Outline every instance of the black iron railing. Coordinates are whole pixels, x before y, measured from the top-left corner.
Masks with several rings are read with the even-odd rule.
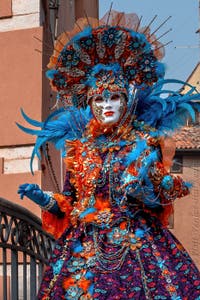
[[[42,276],[44,265],[46,264],[53,249],[54,244],[54,240],[52,237],[42,230],[40,219],[34,215],[28,210],[4,199],[0,198],[0,300],[35,300],[36,298],[37,292]]]

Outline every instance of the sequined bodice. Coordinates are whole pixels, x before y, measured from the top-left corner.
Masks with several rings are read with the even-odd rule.
[[[78,160],[73,162],[72,177],[71,182],[75,187],[78,201],[76,203],[72,215],[78,217],[82,221],[103,224],[121,216],[126,216],[130,209],[127,206],[127,194],[130,188],[135,189],[140,183],[138,178],[139,170],[145,167],[145,159],[151,152],[151,148],[147,146],[142,136],[134,136],[130,140],[101,145],[101,147],[96,147],[96,145],[86,142],[82,143],[80,141],[76,156]],[[147,150],[143,152],[144,144]],[[136,146],[139,146],[139,151]]]

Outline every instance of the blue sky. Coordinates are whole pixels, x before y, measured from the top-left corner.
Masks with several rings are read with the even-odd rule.
[[[113,2],[112,9],[119,11],[123,11],[127,13],[135,12],[140,18],[142,15],[142,21],[141,25],[147,25],[155,15],[159,15],[152,26],[152,30],[156,29],[168,16],[172,16],[168,22],[159,30],[157,36],[159,36],[170,28],[173,30],[170,32],[159,41],[165,43],[171,40],[174,41],[165,48],[165,56],[162,62],[166,64],[166,74],[165,78],[176,78],[185,81],[189,76],[199,61],[200,59],[200,48],[198,47],[200,43],[200,38],[199,34],[195,33],[199,27],[199,0],[121,0],[99,0],[100,13],[100,18],[108,11],[112,2]]]

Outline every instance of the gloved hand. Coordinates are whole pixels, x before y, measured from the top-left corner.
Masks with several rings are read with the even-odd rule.
[[[61,212],[56,200],[52,197],[53,193],[51,192],[43,192],[39,187],[37,184],[30,184],[26,183],[19,186],[18,193],[19,194],[21,199],[25,196],[32,200],[33,201],[37,204],[41,206],[42,209],[52,213],[58,216],[59,217],[63,217],[65,213]]]
[[[18,194],[20,194],[20,199],[23,199],[24,197],[25,196],[32,200],[33,201],[37,204],[41,206],[46,206],[50,201],[51,195],[47,194],[49,193],[44,193],[39,187],[37,184],[30,184],[27,183],[20,185],[18,190]]]

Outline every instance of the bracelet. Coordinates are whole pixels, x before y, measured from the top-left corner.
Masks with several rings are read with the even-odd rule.
[[[48,211],[55,205],[56,201],[53,197],[53,192],[51,192],[47,191],[46,193],[46,191],[44,192],[50,196],[48,204],[47,204],[44,206],[40,206],[42,210]]]

